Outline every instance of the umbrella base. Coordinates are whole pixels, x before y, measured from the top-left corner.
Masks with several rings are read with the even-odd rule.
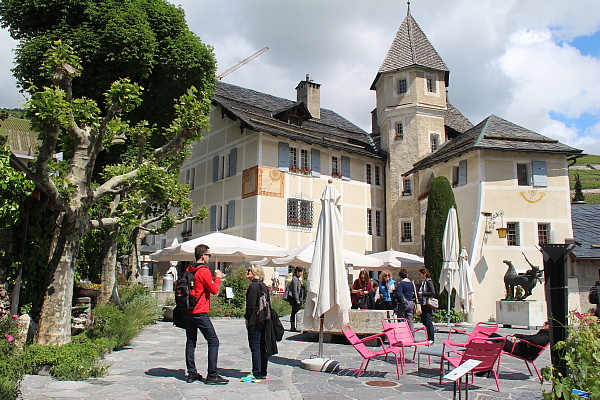
[[[301,360],[301,367],[308,370],[324,372],[332,372],[339,367],[339,363],[338,362],[329,358],[310,358]]]

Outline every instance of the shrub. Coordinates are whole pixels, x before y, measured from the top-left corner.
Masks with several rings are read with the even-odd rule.
[[[118,289],[120,299],[123,304],[127,303],[131,301],[138,296],[150,296],[150,289],[141,284],[134,284],[136,285],[131,285],[123,287]]]
[[[137,325],[141,326],[151,324],[153,323],[161,317],[163,313],[162,308],[158,299],[149,295],[138,295],[132,298],[127,302],[122,302],[125,309],[124,314],[125,318],[134,320]]]
[[[291,313],[291,305],[287,301],[283,300],[281,296],[275,296],[271,295],[270,298],[271,303],[271,307],[275,310],[280,317],[288,315],[292,314]]]
[[[19,340],[22,333],[19,330],[17,317],[5,314],[0,317],[0,399],[12,399],[16,396],[19,384],[23,375],[23,371],[21,359],[21,351],[18,346]]]
[[[245,307],[245,300],[246,292],[249,282],[246,276],[246,267],[240,266],[235,267],[231,265],[226,269],[226,276],[224,280],[224,284],[221,285],[221,290],[218,297],[225,298],[225,287],[230,287],[233,289],[234,297],[228,303],[237,308],[241,308]]]
[[[127,318],[125,313],[112,304],[99,306],[94,309],[94,322],[88,332],[88,336],[92,339],[104,338],[112,348],[119,348],[130,342],[139,332],[139,326],[135,318]]]
[[[229,302],[228,299],[215,295],[211,296],[211,303],[209,315],[211,317],[223,317],[240,318],[244,318],[245,310],[245,306],[237,307]]]
[[[563,354],[561,358],[565,360],[568,368],[568,375],[564,376],[552,366],[542,368],[542,375],[545,381],[552,381],[552,388],[550,392],[543,391],[543,397],[548,400],[557,398],[574,399],[579,397],[571,393],[573,389],[587,391],[592,399],[600,399],[600,381],[598,377],[600,373],[600,321],[594,317],[585,317],[580,323],[578,330],[573,325],[567,326],[567,340],[556,343],[554,348]],[[570,320],[574,320],[572,314]]]

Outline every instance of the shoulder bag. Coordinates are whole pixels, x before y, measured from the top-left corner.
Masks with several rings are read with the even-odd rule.
[[[417,316],[418,316],[422,314],[422,309],[418,299],[418,295],[416,291],[416,287],[413,280],[414,297],[413,299],[414,311],[414,315]]]

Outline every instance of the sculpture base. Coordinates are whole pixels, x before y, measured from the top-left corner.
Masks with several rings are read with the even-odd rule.
[[[496,302],[496,322],[507,327],[511,327],[514,325],[527,327],[527,329],[531,329],[534,327],[541,327],[546,320],[546,314],[543,303],[536,300],[523,300],[519,301],[511,300],[501,300]]]

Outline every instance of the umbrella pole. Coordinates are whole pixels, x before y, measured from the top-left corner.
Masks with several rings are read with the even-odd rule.
[[[449,290],[448,292],[448,298],[447,315],[447,326],[450,326],[450,305],[451,295]]]
[[[318,355],[319,358],[323,358],[323,352],[324,332],[324,318],[322,314],[320,317],[319,340]]]

